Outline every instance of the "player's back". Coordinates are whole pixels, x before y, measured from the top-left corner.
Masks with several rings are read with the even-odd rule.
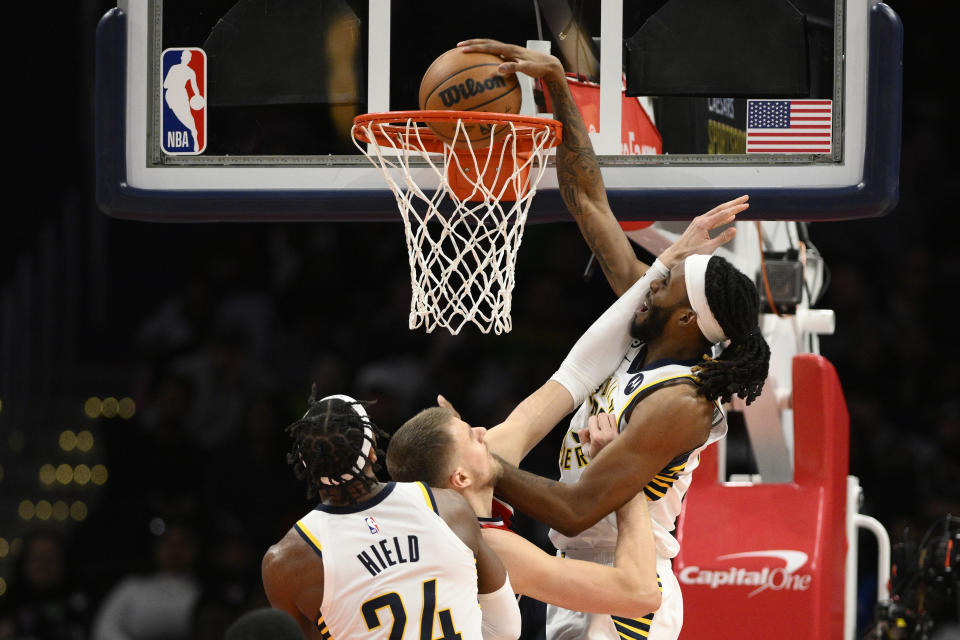
[[[481,614],[477,599],[477,575],[474,554],[439,517],[431,490],[421,483],[389,483],[372,499],[350,506],[319,506],[296,523],[295,528],[323,559],[324,587],[323,605],[317,615],[317,624],[323,637],[335,640],[362,638],[393,640],[452,638],[458,633],[465,640],[480,640]]]

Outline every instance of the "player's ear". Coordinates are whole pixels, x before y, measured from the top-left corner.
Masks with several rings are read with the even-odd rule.
[[[464,472],[462,468],[457,466],[449,476],[449,487],[459,492],[464,490],[472,484],[471,478],[466,474]]]
[[[371,447],[368,456],[371,463],[375,463],[378,459],[375,447]]]
[[[696,312],[689,308],[687,308],[680,311],[677,320],[679,326],[683,327],[696,326],[697,318]]]

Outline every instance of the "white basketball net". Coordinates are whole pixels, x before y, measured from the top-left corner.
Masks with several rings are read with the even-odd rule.
[[[409,328],[424,326],[428,333],[441,326],[456,335],[467,322],[473,322],[484,333],[500,334],[512,330],[511,309],[515,264],[529,207],[547,164],[547,150],[556,144],[554,132],[549,126],[527,128],[521,135],[533,136],[530,154],[518,154],[518,127],[511,121],[507,134],[494,146],[472,149],[464,123],[458,119],[452,144],[468,145],[459,154],[448,144],[442,154],[425,152],[420,127],[412,119],[389,126],[374,122],[354,125],[354,143],[383,174],[396,199],[403,221],[408,251],[412,291]],[[463,200],[453,191],[450,179],[459,167],[473,193]],[[440,184],[432,194],[423,191],[416,180],[426,181],[431,175]],[[356,130],[361,128],[370,144],[365,145],[356,139]],[[476,178],[489,170],[497,176],[485,182]],[[411,159],[425,161],[425,166],[411,168]],[[515,201],[503,199],[517,193]]]

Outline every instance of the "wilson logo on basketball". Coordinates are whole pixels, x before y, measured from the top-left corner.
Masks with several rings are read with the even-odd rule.
[[[482,81],[478,82],[468,78],[465,82],[453,85],[439,92],[444,107],[448,108],[466,99],[483,93],[490,90],[506,87],[506,82],[502,77],[496,76],[492,76]]]

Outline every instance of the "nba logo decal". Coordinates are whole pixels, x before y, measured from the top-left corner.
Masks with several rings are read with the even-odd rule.
[[[365,517],[364,520],[367,525],[369,530],[371,534],[375,534],[379,533],[380,529],[378,525],[372,516],[370,517]]]
[[[207,116],[206,94],[207,60],[205,52],[198,48],[170,48],[162,53],[161,63],[163,79],[161,145],[163,152],[169,155],[196,155],[202,153],[206,148]]]

